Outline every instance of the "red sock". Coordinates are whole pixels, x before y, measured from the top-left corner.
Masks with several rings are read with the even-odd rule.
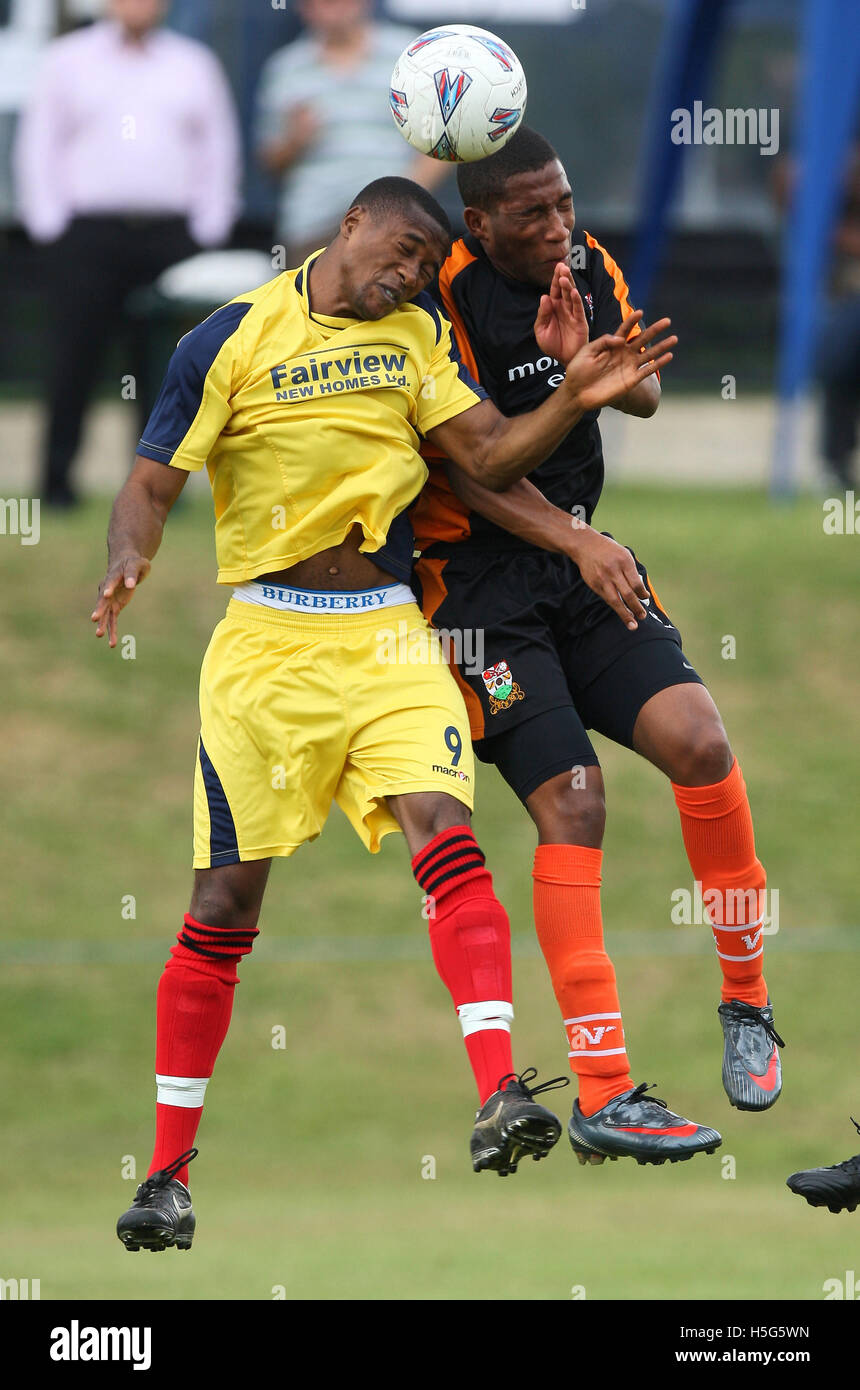
[[[484,857],[471,831],[463,825],[440,832],[412,861],[413,873],[427,897],[430,941],[436,969],[450,992],[463,1028],[465,1044],[478,1088],[481,1105],[498,1087],[500,1079],[513,1071],[509,1022],[513,1018],[510,931],[507,914],[495,895],[490,874],[484,867]]]
[[[626,1050],[614,967],[604,948],[600,895],[602,851],[595,848],[563,844],[537,846],[533,870],[535,925],[567,1031],[569,1046],[569,1065],[578,1076],[580,1109],[589,1117],[616,1096],[633,1087]]]
[[[756,856],[752,818],[743,777],[736,758],[729,775],[720,783],[699,787],[672,786],[680,816],[684,842],[695,880],[701,884],[704,906],[710,919],[724,979],[721,994],[724,1002],[734,998],[761,1007],[767,1002],[767,987],[762,972],[766,873]]]
[[[235,986],[239,981],[236,969],[239,958],[250,950],[258,929],[209,928],[188,915],[159,982],[157,1001],[156,1077],[158,1089],[155,1148],[147,1176],[165,1167],[192,1146],[202,1114],[204,1091],[230,1023]],[[188,1165],[176,1173],[178,1180],[188,1185]]]

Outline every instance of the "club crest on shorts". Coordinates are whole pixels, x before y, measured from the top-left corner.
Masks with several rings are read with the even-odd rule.
[[[489,696],[490,712],[496,714],[524,697],[524,692],[514,680],[508,662],[502,661],[482,671],[482,677]]]

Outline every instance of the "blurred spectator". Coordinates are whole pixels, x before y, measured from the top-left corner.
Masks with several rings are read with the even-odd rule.
[[[853,487],[858,415],[860,411],[860,147],[859,143],[852,150],[841,213],[835,230],[829,304],[826,310],[819,351],[819,376],[823,389],[822,412],[822,451],[828,467],[836,482],[847,489]]]
[[[853,486],[858,417],[860,413],[860,141],[851,148],[842,189],[840,208],[833,235],[828,279],[820,308],[815,376],[822,387],[820,425],[820,449],[829,474],[838,485],[847,489]],[[790,206],[797,175],[797,166],[791,158],[780,159],[773,173],[772,189],[777,205],[784,215]]]
[[[232,97],[218,60],[204,45],[158,28],[167,7],[163,0],[109,0],[109,19],[76,31],[51,43],[22,117],[14,154],[20,215],[33,240],[52,244],[46,275],[53,322],[48,381],[49,416],[41,494],[46,503],[67,507],[76,501],[69,479],[86,407],[94,389],[108,341],[121,322],[128,293],[152,282],[166,267],[228,237],[239,206],[240,153],[238,127]],[[139,414],[145,419],[151,404],[142,353],[132,364]]]
[[[369,0],[298,0],[297,8],[309,32],[272,55],[263,68],[258,93],[257,143],[262,164],[272,175],[283,175],[275,235],[287,246],[287,264],[296,265],[336,235],[346,200],[372,179],[386,175],[401,175],[434,190],[450,170],[447,164],[415,153],[401,137],[391,116],[388,99],[391,72],[398,57],[415,35],[414,30],[372,20]]]

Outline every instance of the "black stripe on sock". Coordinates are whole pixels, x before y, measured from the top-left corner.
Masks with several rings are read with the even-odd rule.
[[[469,863],[460,865],[440,874],[429,875],[425,883],[421,885],[425,892],[432,895],[444,884],[459,879],[467,872],[471,878],[474,871],[485,872],[483,863],[476,860]]]
[[[220,940],[229,940],[252,939],[259,934],[259,929],[221,928],[201,928],[185,923],[183,930],[205,940],[215,941]]]
[[[444,838],[447,832],[440,832],[440,836],[436,838],[442,843],[434,843],[427,847],[418,858],[413,870],[415,877],[420,880],[420,876],[429,862],[442,852],[451,848],[458,843],[465,849],[471,849],[480,854],[482,853],[473,834],[467,831],[463,831],[461,827],[452,827],[449,838]]]
[[[467,847],[454,850],[442,856],[429,868],[415,876],[420,886],[426,889],[427,883],[436,877],[439,871],[451,865],[457,861],[463,861],[460,866],[464,869],[478,866],[483,867],[485,861],[483,856],[477,848]]]
[[[202,956],[212,959],[223,960],[237,954],[235,951],[231,952],[221,952],[209,950],[199,945],[190,939],[179,937],[180,943],[193,952]]]

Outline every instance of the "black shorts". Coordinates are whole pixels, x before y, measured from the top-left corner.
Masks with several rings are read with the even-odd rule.
[[[522,801],[548,779],[579,766],[600,765],[586,730],[592,729],[622,745],[632,747],[633,728],[641,708],[655,694],[678,683],[704,683],[683,654],[681,635],[657,600],[644,566],[633,557],[650,595],[647,618],[633,631],[586,585],[569,557],[534,550],[484,553],[466,546],[435,547],[416,567],[426,617],[444,634],[467,705],[475,751],[482,761],[495,764]]]

